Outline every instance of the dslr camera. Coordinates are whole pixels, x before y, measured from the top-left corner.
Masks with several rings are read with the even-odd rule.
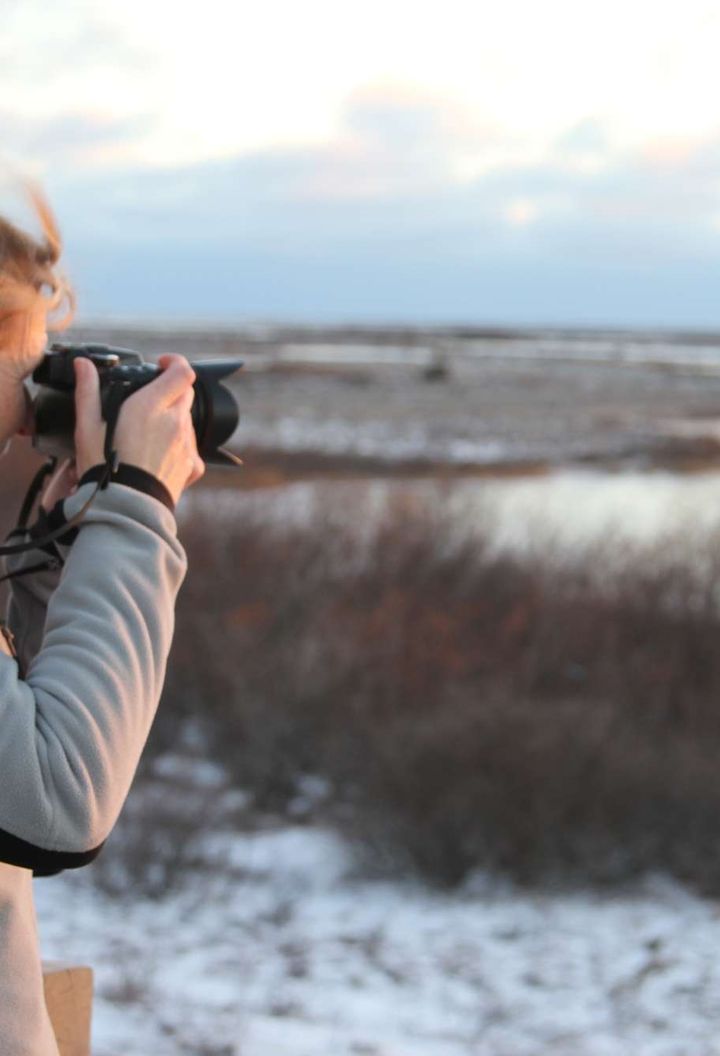
[[[80,356],[92,359],[99,373],[101,402],[103,419],[114,426],[123,401],[163,372],[158,366],[145,362],[140,352],[101,344],[54,342],[31,377],[39,390],[33,400],[34,424],[33,444],[40,452],[60,458],[74,455],[75,406],[74,391],[75,387],[74,360]],[[231,392],[222,384],[222,380],[243,366],[243,361],[235,359],[210,359],[190,363],[196,374],[191,415],[200,457],[207,463],[242,465],[239,458],[223,447],[238,425],[239,408]]]

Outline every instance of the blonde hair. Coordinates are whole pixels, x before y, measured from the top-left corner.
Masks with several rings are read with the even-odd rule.
[[[50,331],[66,329],[74,317],[76,305],[75,294],[66,277],[56,267],[62,251],[62,241],[55,217],[44,194],[36,184],[26,179],[22,185],[40,222],[42,233],[40,240],[32,237],[0,215],[0,318],[14,312],[35,309],[41,304],[48,315],[64,307],[66,312],[58,319],[48,319],[47,327]]]

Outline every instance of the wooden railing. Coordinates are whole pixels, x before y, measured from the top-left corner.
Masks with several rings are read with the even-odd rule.
[[[90,1056],[90,1039],[93,981],[92,969],[63,962],[43,961],[43,976],[46,1005],[56,1037],[61,1056]]]

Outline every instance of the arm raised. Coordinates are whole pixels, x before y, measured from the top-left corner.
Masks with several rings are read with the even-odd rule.
[[[159,500],[114,481],[97,494],[80,527],[56,588],[48,601],[42,646],[31,661],[23,682],[14,659],[0,655],[0,772],[3,781],[0,802],[0,858],[26,856],[10,863],[44,870],[77,864],[104,841],[114,825],[131,784],[158,705],[174,629],[174,602],[188,567],[185,552],[177,537],[174,514]],[[64,504],[69,518],[87,499],[95,485],[86,482]]]

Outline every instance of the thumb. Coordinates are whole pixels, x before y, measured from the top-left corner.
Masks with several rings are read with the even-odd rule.
[[[77,357],[73,360],[75,379],[75,408],[78,421],[90,414],[95,418],[101,418],[99,375],[93,362],[85,357]]]
[[[75,448],[81,463],[85,463],[88,456],[92,457],[97,454],[98,438],[104,436],[104,423],[102,417],[99,374],[93,362],[85,357],[76,357],[73,362],[75,378]]]

